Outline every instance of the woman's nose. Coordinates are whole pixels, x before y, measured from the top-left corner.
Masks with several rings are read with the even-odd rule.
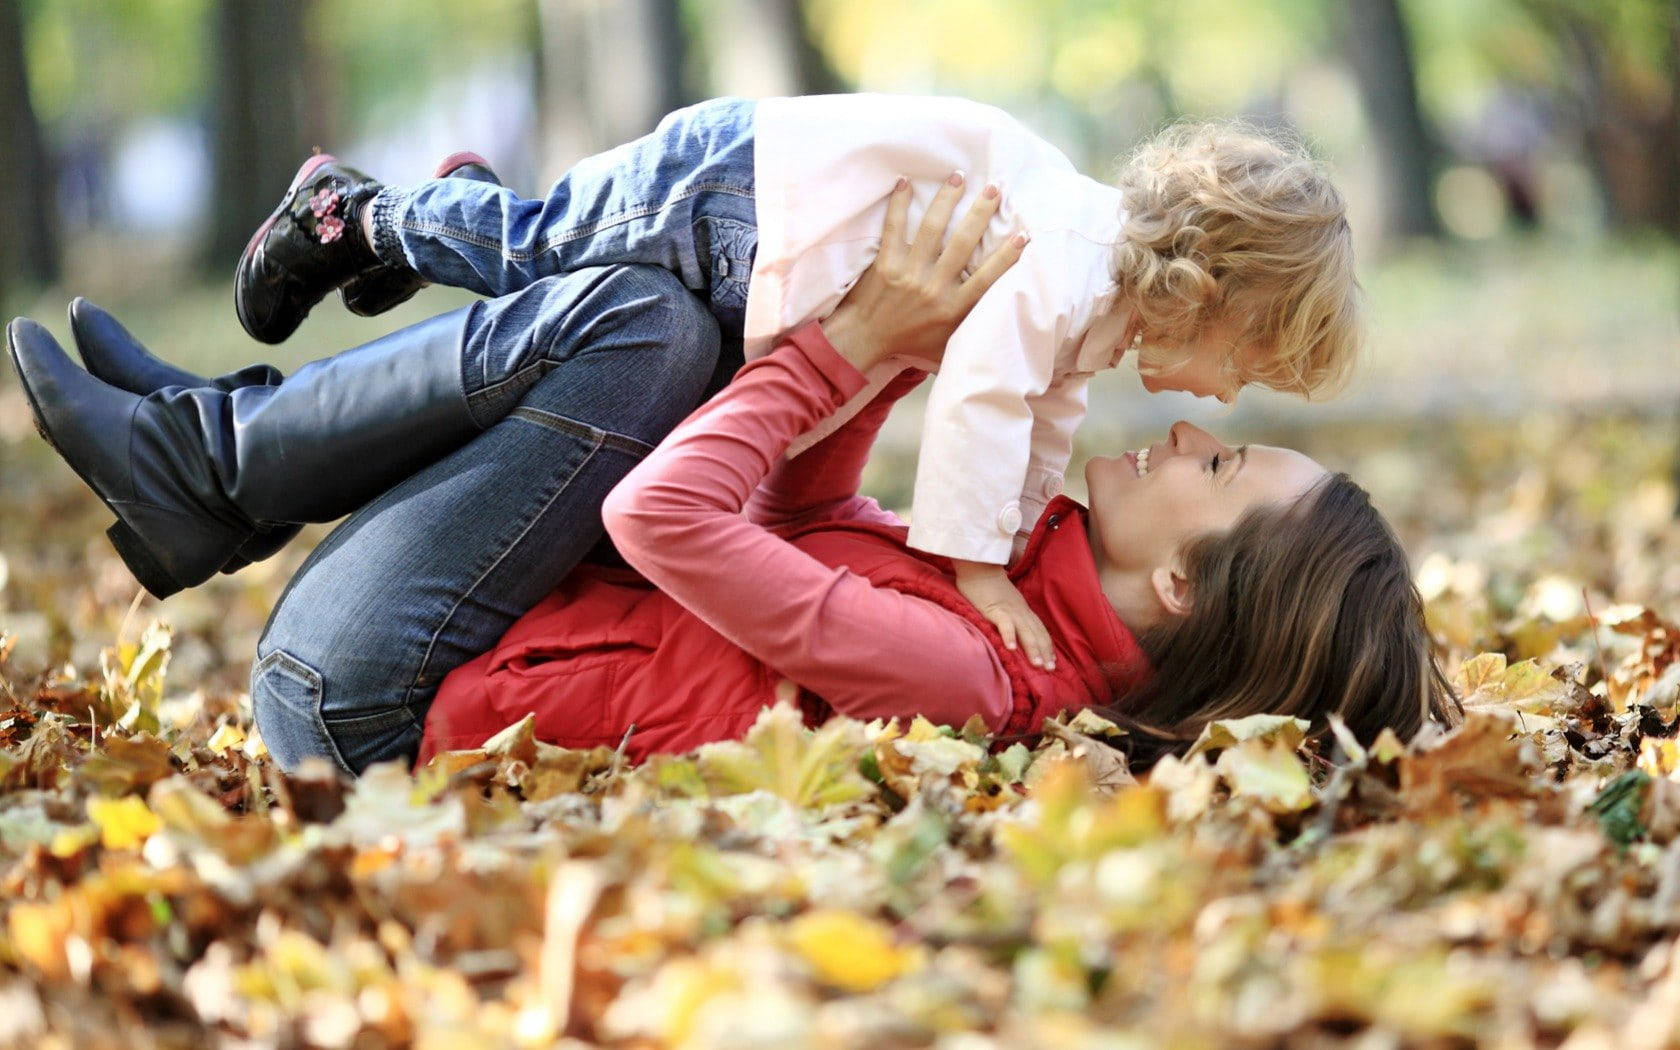
[[[1184,420],[1174,422],[1169,431],[1169,441],[1172,448],[1175,452],[1181,452],[1197,444],[1202,440],[1209,437],[1206,432]]]

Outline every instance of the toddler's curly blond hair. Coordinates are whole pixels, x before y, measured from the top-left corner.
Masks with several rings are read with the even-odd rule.
[[[1140,320],[1145,344],[1138,366],[1146,372],[1169,372],[1184,360],[1174,349],[1215,323],[1231,324],[1255,350],[1241,365],[1238,379],[1310,398],[1324,397],[1344,385],[1361,343],[1362,305],[1344,199],[1322,168],[1299,144],[1236,123],[1188,123],[1174,126],[1140,147],[1124,166],[1117,181],[1124,204],[1122,236],[1111,257],[1116,307],[1130,306]]]

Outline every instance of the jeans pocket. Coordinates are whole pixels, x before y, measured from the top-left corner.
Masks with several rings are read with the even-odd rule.
[[[308,757],[325,757],[342,771],[355,777],[373,762],[411,754],[419,744],[421,729],[415,717],[406,707],[332,715],[325,710],[325,684],[320,671],[284,649],[274,649],[259,660],[253,672],[252,695],[258,725],[266,745],[284,770],[293,770]]]
[[[746,303],[752,267],[755,259],[759,233],[753,223],[713,216],[700,219],[697,223],[704,241],[702,249],[709,268],[711,302],[715,307],[741,309]]]
[[[275,649],[260,658],[253,669],[251,690],[255,719],[265,744],[282,769],[293,771],[305,759],[313,757],[325,758],[344,771],[349,772],[321,723],[320,710],[324,690],[322,677],[315,669],[284,650]]]

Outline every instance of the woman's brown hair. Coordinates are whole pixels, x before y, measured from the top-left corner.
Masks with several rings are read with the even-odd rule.
[[[1423,610],[1404,549],[1365,491],[1344,474],[1334,474],[1289,506],[1251,510],[1231,530],[1194,539],[1185,551],[1191,612],[1143,634],[1139,640],[1154,668],[1150,679],[1099,711],[1129,731],[1127,747],[1136,763],[1188,745],[1210,721],[1264,713],[1295,715],[1324,730],[1328,715],[1337,713],[1362,742],[1370,743],[1386,726],[1407,741],[1431,718],[1451,723],[1462,714],[1458,702],[1434,658]]]

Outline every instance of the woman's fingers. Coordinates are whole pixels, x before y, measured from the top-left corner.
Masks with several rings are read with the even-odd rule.
[[[1018,261],[1030,240],[1025,233],[1009,237],[989,254],[985,260],[971,274],[961,287],[960,309],[965,313],[974,306],[985,292],[1012,266]]]
[[[934,274],[937,282],[955,282],[980,244],[991,221],[1001,204],[1001,197],[996,184],[988,184],[974,201],[953,229],[935,265]]]
[[[964,176],[962,172],[955,172],[942,184],[925,213],[915,239],[912,243],[910,257],[913,262],[925,266],[931,266],[940,255],[950,221],[963,192]]]
[[[909,179],[901,177],[889,195],[879,255],[890,261],[906,252],[906,231],[908,224],[908,213],[912,192]]]

